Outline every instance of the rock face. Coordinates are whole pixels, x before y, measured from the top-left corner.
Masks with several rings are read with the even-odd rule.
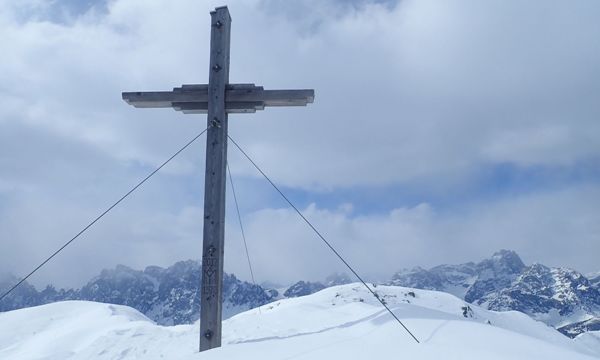
[[[151,266],[142,271],[136,270],[120,265],[110,270],[104,270],[79,290],[57,290],[50,286],[38,293],[32,285],[24,283],[0,303],[0,312],[65,300],[85,300],[131,306],[162,325],[174,325],[193,322],[199,318],[199,297],[197,291],[200,284],[200,263],[191,260],[179,262],[168,268]],[[273,295],[259,286],[241,281],[231,274],[224,274],[223,313],[225,317],[268,303],[273,300]],[[13,277],[0,280],[0,290],[4,290],[18,280]]]
[[[201,265],[195,261],[189,260],[178,262],[167,268],[151,266],[142,271],[119,265],[113,269],[104,270],[80,289],[56,290],[52,285],[39,292],[26,281],[0,303],[0,312],[66,300],[83,300],[131,306],[163,326],[191,323],[199,319],[200,301],[198,293],[201,281]],[[243,311],[263,305],[283,297],[297,297],[311,294],[330,286],[346,284],[352,282],[347,274],[333,274],[326,278],[325,283],[300,281],[291,286],[281,294],[275,289],[263,287],[239,280],[232,274],[224,274],[223,317],[227,318]],[[13,276],[0,277],[0,291],[6,290],[19,280]]]
[[[284,298],[296,297],[309,295],[319,291],[325,288],[335,286],[348,284],[353,282],[347,274],[343,273],[333,273],[325,278],[324,283],[320,282],[316,282],[300,281],[292,285],[285,290],[283,294]]]
[[[396,285],[449,292],[469,302],[497,311],[515,310],[525,313],[558,329],[566,335],[573,337],[587,329],[596,329],[600,323],[600,291],[598,278],[589,279],[577,271],[565,268],[550,268],[540,264],[526,266],[514,251],[500,250],[490,258],[477,263],[469,263],[457,265],[441,265],[428,270],[420,268],[400,271],[394,275],[390,283]]]
[[[434,268],[430,270],[426,270],[420,267],[416,267],[410,270],[403,270],[395,274],[392,278],[390,285],[403,286],[428,290],[438,290],[444,288],[444,282],[441,276]]]
[[[588,277],[590,281],[590,283],[594,286],[598,288],[600,287],[600,273],[595,273]]]
[[[541,314],[556,310],[560,316],[567,316],[579,311],[592,314],[599,309],[600,301],[600,291],[591,285],[590,281],[581,274],[573,270],[562,268],[549,268],[540,264],[534,264],[529,267],[509,286],[503,289],[490,300],[489,307],[495,310],[517,310],[525,312]]]
[[[334,273],[326,277],[324,286],[328,287],[342,285],[348,284],[353,282],[353,281],[347,274],[343,273]]]
[[[21,284],[21,285],[14,289],[12,293],[0,302],[0,311],[5,311],[28,307],[35,306],[40,304],[40,295],[34,287],[26,282]],[[3,293],[6,291],[19,281],[14,275],[7,274],[0,277],[0,292]],[[55,297],[56,291],[51,287],[47,287],[44,291],[47,297]]]
[[[477,276],[472,285],[468,288],[464,298],[466,301],[480,305],[493,300],[497,292],[511,285],[523,270],[525,266],[519,257],[515,252],[505,250],[501,250],[493,255],[490,259],[486,259],[477,264],[475,269]]]
[[[600,318],[596,317],[587,320],[570,324],[559,328],[558,330],[564,334],[568,336],[573,338],[580,334],[587,332],[596,331],[600,331]]]
[[[325,288],[325,285],[318,282],[311,282],[299,281],[288,288],[283,294],[285,298],[304,296],[309,295]]]

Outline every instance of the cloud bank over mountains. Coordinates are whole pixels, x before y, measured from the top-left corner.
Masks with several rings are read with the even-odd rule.
[[[567,3],[556,1],[496,1],[477,4],[464,1],[337,2],[257,0],[229,3],[233,18],[231,82],[254,82],[267,88],[316,88],[316,102],[307,108],[272,109],[252,115],[230,117],[230,133],[299,204],[341,251],[365,273],[376,275],[404,266],[459,262],[483,256],[496,248],[514,248],[527,260],[574,267],[585,272],[599,270],[593,254],[600,252],[600,166],[600,81],[599,5],[592,2]],[[165,90],[186,83],[207,82],[209,12],[218,2],[118,0],[92,3],[91,8],[73,0],[60,7],[48,0],[31,0],[0,3],[0,103],[0,223],[2,246],[0,271],[26,272],[206,125],[203,116],[187,116],[168,110],[145,111],[129,107],[120,100],[120,91]],[[39,279],[40,283],[74,284],[117,262],[140,268],[150,263],[164,265],[200,252],[204,154],[203,139],[55,261]],[[276,281],[320,277],[338,268],[333,259],[231,148],[230,161],[238,186],[257,276]],[[226,257],[228,272],[245,273],[245,257],[235,222],[229,222]]]

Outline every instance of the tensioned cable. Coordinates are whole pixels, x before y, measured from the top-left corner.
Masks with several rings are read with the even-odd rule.
[[[325,238],[302,213],[277,186],[262,170],[240,146],[237,142],[228,135],[229,139],[237,148],[252,164],[262,175],[281,196],[285,200],[316,234],[329,248],[359,280],[371,293],[392,316],[406,331],[418,343],[420,343],[416,337],[390,309],[380,296],[373,290],[341,255]]]
[[[245,233],[240,212],[234,184],[230,168],[228,161],[226,164],[233,196],[235,204],[238,220],[244,245],[247,259],[252,280],[253,284],[257,287],[249,254]],[[259,313],[261,313],[260,306],[258,306]]]
[[[35,268],[1,296],[0,297],[0,302],[15,289],[48,262],[69,245],[87,230],[103,217],[126,198],[149,179],[166,165],[194,142],[208,130],[206,129],[197,135],[176,152],[142,180],[118,200],[92,221],[73,237]]]

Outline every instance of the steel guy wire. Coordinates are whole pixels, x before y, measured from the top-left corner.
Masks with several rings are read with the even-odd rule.
[[[279,188],[252,159],[229,134],[228,137],[235,146],[250,162],[280,195],[295,211],[302,219],[313,231],[342,262],[381,304],[391,315],[417,343],[421,343],[415,336],[404,324],[389,308],[385,302],[363,279],[354,269],[341,255],[331,244],[302,213]]]
[[[193,138],[159,166],[136,185],[118,200],[109,207],[86,226],[72,238],[64,244],[57,250],[36,267],[7,291],[0,296],[0,302],[20,285],[30,277],[52,259],[92,226],[114,208],[160,170],[194,142],[207,131],[207,128]]]
[[[228,161],[226,164],[233,196],[237,214],[238,220],[245,249],[246,255],[251,276],[253,284],[257,287],[251,262],[248,249],[245,233],[241,216],[238,202],[234,184],[230,168]],[[258,306],[259,313],[261,313],[260,306]]]

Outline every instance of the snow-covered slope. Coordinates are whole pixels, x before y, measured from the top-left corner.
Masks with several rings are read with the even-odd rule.
[[[387,357],[421,359],[593,359],[600,355],[600,349],[594,347],[593,338],[571,340],[555,330],[518,312],[494,312],[471,305],[449,294],[434,291],[420,290],[391,286],[377,286],[376,291],[422,342],[417,345],[394,320],[360,284],[350,284],[328,288],[308,296],[281,300],[237,315],[224,322],[223,347],[200,354],[197,352],[198,324],[167,327],[157,325],[140,313],[129,307],[89,302],[74,301],[54,303],[0,314],[0,359],[125,359],[132,358],[157,359],[358,359]]]
[[[575,339],[576,342],[586,347],[596,354],[600,354],[600,331],[588,331],[590,332],[583,333],[577,336]]]

